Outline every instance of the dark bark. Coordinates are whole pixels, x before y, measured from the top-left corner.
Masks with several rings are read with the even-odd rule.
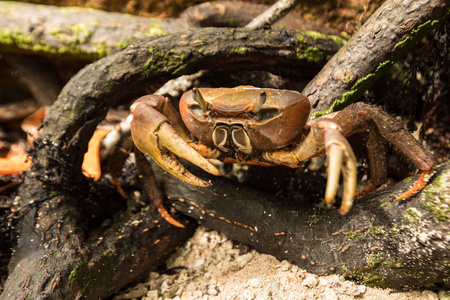
[[[17,70],[19,78],[27,87],[40,107],[52,105],[57,98],[62,88],[62,82],[58,75],[57,69],[53,67],[50,61],[42,57],[34,56],[8,55],[3,55],[4,60]]]
[[[189,9],[176,19],[165,19],[147,18],[82,8],[65,8],[35,5],[26,3],[0,2],[0,52],[47,55],[55,57],[82,60],[92,60],[115,52],[134,41],[151,36],[178,32],[198,27],[242,27],[268,7],[264,5],[224,1],[220,2],[200,4]],[[291,13],[279,23],[278,27],[282,26],[287,29],[312,30],[321,30],[319,26],[314,26],[297,14]],[[330,29],[324,33],[331,33]],[[241,13],[246,10],[246,14]]]
[[[404,0],[402,1],[386,1],[351,38],[348,42],[327,64],[316,77],[302,92],[311,100],[313,111],[315,116],[339,110],[358,100],[367,89],[400,58],[449,15],[450,2],[439,0],[415,1]]]
[[[54,189],[48,186],[43,188],[40,182],[28,177],[20,190],[20,196],[34,202],[22,207],[21,211],[23,215],[20,226],[20,238],[10,264],[9,275],[0,299],[97,299],[106,297],[130,283],[145,278],[150,270],[157,268],[169,254],[186,241],[194,232],[196,224],[182,217],[177,218],[187,227],[184,229],[176,228],[163,220],[158,214],[147,207],[131,216],[119,211],[112,215],[108,226],[98,226],[93,230],[88,222],[97,222],[95,214],[107,213],[117,202],[116,195],[109,189],[100,189],[87,185],[83,187],[72,187],[68,190]]]
[[[449,200],[450,161],[438,168],[428,187],[417,195],[405,201],[394,201],[395,196],[403,193],[418,176],[407,182],[400,182],[356,200],[348,215],[340,216],[336,208],[326,209],[312,206],[305,194],[311,195],[309,191],[300,190],[287,198],[281,197],[252,188],[247,184],[241,184],[222,178],[200,174],[202,179],[211,180],[213,184],[211,188],[199,188],[183,183],[173,177],[158,173],[170,202],[179,211],[198,220],[205,225],[225,233],[231,239],[250,245],[260,252],[271,254],[281,260],[287,260],[315,274],[342,274],[346,277],[371,286],[398,288],[422,287],[433,289],[450,287],[450,229]],[[312,175],[308,173],[306,177],[310,180]]]

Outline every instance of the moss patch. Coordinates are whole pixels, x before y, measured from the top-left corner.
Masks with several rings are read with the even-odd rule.
[[[245,47],[236,47],[232,49],[231,52],[237,54],[245,54],[247,52],[247,48]]]
[[[355,82],[348,92],[344,93],[340,99],[336,99],[328,110],[313,113],[311,119],[314,119],[327,114],[337,111],[341,110],[347,106],[355,102],[358,98],[362,96],[365,91],[388,69],[393,65],[393,61],[387,60],[379,65],[375,71],[376,72],[371,73]]]
[[[156,72],[161,72],[161,70],[166,72],[170,72],[173,74],[177,74],[184,69],[185,57],[184,55],[173,49],[166,53],[158,52],[153,46],[147,50],[151,55],[151,56],[144,65],[144,70],[149,73]]]
[[[441,174],[433,180],[433,182],[425,187],[423,191],[424,192],[420,202],[425,208],[433,217],[435,221],[440,222],[447,222],[450,218],[450,170],[447,170]]]

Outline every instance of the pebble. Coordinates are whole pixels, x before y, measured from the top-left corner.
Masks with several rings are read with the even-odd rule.
[[[424,290],[422,293],[423,297],[424,300],[438,300],[440,299],[437,294],[432,291],[428,290]]]
[[[145,296],[143,300],[145,299],[146,300],[157,300],[159,296],[159,294],[158,290],[151,290],[147,292],[147,296],[146,297]]]
[[[285,260],[283,260],[280,265],[276,266],[279,267],[281,271],[287,271],[291,269],[292,268],[292,264]]]
[[[249,261],[253,259],[253,253],[249,252],[248,253],[241,255],[236,258],[236,262],[237,262],[240,268],[243,268]]]
[[[207,286],[207,290],[206,292],[207,294],[217,296],[219,293],[217,289],[216,290],[216,286],[212,285],[208,285],[210,286]]]
[[[438,292],[438,296],[440,300],[450,300],[450,290],[441,290]]]
[[[331,288],[327,287],[326,286],[324,292],[325,300],[339,300],[338,296],[336,294]]]
[[[359,285],[358,288],[361,293],[362,294],[366,292],[367,287],[363,285]]]
[[[242,299],[249,300],[251,300],[255,298],[255,294],[249,290],[244,290],[242,293]]]
[[[312,288],[316,286],[317,286],[318,282],[317,276],[309,274],[307,274],[306,277],[301,284],[302,286],[306,286],[307,287]]]

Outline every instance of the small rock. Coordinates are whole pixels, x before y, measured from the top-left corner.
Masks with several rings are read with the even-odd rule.
[[[243,255],[241,255],[236,258],[236,262],[238,263],[240,268],[243,268],[247,263],[253,259],[254,254],[250,252]]]
[[[147,292],[147,297],[146,297],[147,299],[145,300],[157,300],[159,296],[159,294],[158,290],[151,290]]]
[[[151,279],[149,280],[154,280],[159,278],[160,276],[160,274],[156,272],[151,272],[149,278]]]
[[[207,289],[206,293],[210,295],[214,295],[215,296],[219,294],[218,289],[217,291],[216,286],[212,285],[208,285],[207,288]]]
[[[244,290],[242,294],[242,299],[251,300],[253,300],[255,297],[254,293],[252,291],[248,290]]]
[[[359,285],[358,288],[361,293],[362,294],[366,292],[367,288],[367,287],[363,285]]]
[[[302,286],[306,286],[307,287],[312,288],[316,286],[317,286],[318,282],[317,276],[309,274],[308,274],[301,284]]]
[[[205,263],[205,259],[203,258],[199,259],[198,258],[195,262],[194,267],[196,268],[204,264]]]
[[[437,294],[429,290],[424,290],[423,292],[422,290],[422,295],[424,300],[438,300],[440,299]]]
[[[203,294],[202,292],[197,290],[197,291],[186,292],[181,295],[180,300],[187,300],[198,299],[202,298]]]
[[[441,290],[438,292],[438,296],[440,300],[450,300],[450,292],[449,290],[445,291],[447,290]]]
[[[279,266],[276,267],[279,267],[281,271],[287,271],[291,269],[292,268],[292,264],[285,260],[283,260]]]
[[[323,298],[326,300],[337,300],[339,299],[335,292],[331,289],[327,287],[325,287],[324,294],[325,297]]]

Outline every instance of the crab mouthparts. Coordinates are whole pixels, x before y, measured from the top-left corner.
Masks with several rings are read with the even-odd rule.
[[[224,124],[218,124],[214,129],[212,136],[215,146],[224,152],[228,152],[234,149],[241,152],[248,154],[252,153],[252,148],[249,136],[241,124],[230,124],[232,125]]]

